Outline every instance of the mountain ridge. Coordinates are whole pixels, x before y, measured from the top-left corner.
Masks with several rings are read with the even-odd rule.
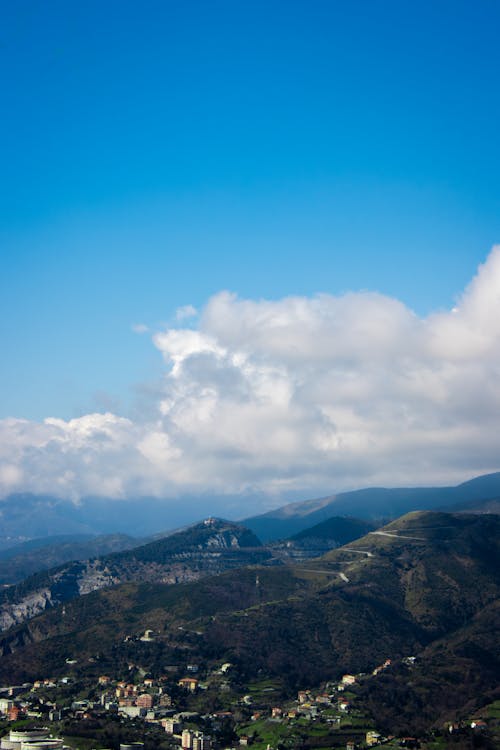
[[[234,518],[234,505],[229,497],[209,496],[184,496],[180,502],[164,498],[140,497],[124,499],[115,499],[103,497],[86,497],[75,503],[69,500],[47,494],[17,493],[5,497],[0,503],[0,550],[30,539],[58,534],[82,534],[99,535],[121,533],[142,537],[154,535],[159,527],[169,532],[197,521],[200,516],[200,507],[210,508],[210,514]],[[500,472],[475,477],[454,487],[364,488],[286,504],[277,509],[246,517],[238,523],[249,526],[263,541],[288,537],[333,515],[362,517],[369,520],[394,517],[413,509],[431,509],[440,504],[448,506],[460,502],[500,497]],[[270,500],[262,496],[240,496],[240,504],[256,502],[261,506]],[[264,519],[271,532],[267,533],[262,523],[255,519]],[[286,528],[282,522],[287,516],[291,522]],[[298,520],[303,515],[304,523]]]
[[[219,573],[224,570],[267,560],[271,555],[252,532],[237,524],[219,519],[208,519],[179,532],[131,549],[84,561],[73,561],[59,566],[51,570],[40,572],[17,584],[0,591],[0,630],[4,630],[33,617],[46,609],[65,603],[77,597],[102,588],[132,581],[172,583],[197,579],[205,575]]]
[[[470,479],[456,486],[432,487],[388,488],[374,487],[344,492],[318,499],[292,503],[259,515],[245,518],[240,522],[254,531],[264,542],[274,539],[286,538],[333,515],[355,516],[361,519],[395,518],[413,510],[432,510],[449,507],[454,504],[491,500],[500,497],[500,471]]]

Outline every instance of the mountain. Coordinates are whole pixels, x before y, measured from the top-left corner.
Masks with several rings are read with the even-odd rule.
[[[93,526],[80,519],[71,516],[71,503],[64,503],[59,499],[44,495],[39,496],[28,494],[12,494],[0,503],[0,549],[6,549],[33,538],[60,535],[94,535]]]
[[[33,552],[44,547],[55,547],[66,544],[77,544],[84,543],[94,538],[92,534],[61,534],[59,535],[39,537],[13,543],[11,546],[0,549],[0,561],[4,561]]]
[[[445,509],[451,506],[500,498],[500,472],[491,474],[480,476],[454,487],[382,488],[370,488],[340,493],[323,498],[289,504],[267,513],[244,519],[240,522],[256,533],[263,542],[286,538],[333,516],[353,516],[364,519],[395,518],[413,510],[422,510]]]
[[[300,679],[311,683],[345,671],[370,671],[387,658],[397,659],[420,652],[434,640],[447,637],[469,624],[477,614],[497,600],[500,592],[500,518],[496,516],[458,516],[425,512],[410,514],[342,548],[329,552],[324,557],[298,565],[295,572],[311,578],[312,590],[309,595],[278,602],[260,611],[248,612],[248,617],[226,616],[210,627],[212,643],[220,637],[233,656],[245,662],[249,669],[270,669],[289,676],[292,682]],[[262,633],[266,636],[261,650],[257,645]]]
[[[294,560],[307,559],[319,557],[328,551],[344,545],[367,534],[368,532],[377,528],[377,524],[359,519],[335,516],[302,531],[285,540],[268,543],[268,548],[272,549],[274,555],[287,562]]]
[[[335,547],[342,546],[365,535],[371,531],[377,528],[378,524],[354,518],[344,517],[332,517],[325,521],[308,528],[290,537],[290,541],[298,544],[306,542],[313,539],[324,540],[330,543]]]
[[[317,559],[291,566],[242,568],[176,586],[134,582],[94,592],[67,603],[64,610],[54,608],[4,633],[0,640],[0,678],[19,681],[68,672],[67,658],[76,658],[75,675],[118,672],[132,662],[158,675],[168,665],[195,663],[210,665],[223,661],[234,664],[242,683],[262,676],[279,677],[290,695],[299,688],[312,687],[325,680],[336,681],[345,673],[363,674],[354,689],[381,726],[410,733],[464,712],[464,716],[494,698],[500,682],[498,631],[500,580],[500,517],[495,515],[413,512]],[[153,643],[144,644],[136,638],[148,627],[156,631]],[[389,658],[392,664],[379,675],[371,672]]]
[[[446,509],[450,512],[479,513],[487,513],[500,514],[500,497],[496,497],[484,500],[476,500],[461,502]]]
[[[227,508],[232,502],[231,498],[212,496],[188,496],[178,500],[144,497],[135,497],[118,500],[106,497],[84,497],[78,503],[48,495],[37,495],[26,493],[11,494],[0,501],[0,550],[30,539],[56,535],[81,534],[95,536],[119,533],[140,537],[146,537],[157,533],[158,529],[175,530],[197,521],[206,514],[225,516]]]
[[[53,544],[40,548],[41,540],[33,540],[3,551],[0,561],[0,583],[11,585],[0,594],[0,630],[30,618],[47,608],[93,590],[134,580],[143,580],[176,583],[223,571],[227,568],[242,566],[257,562],[279,563],[316,557],[331,549],[361,536],[375,526],[367,522],[351,519],[339,518],[330,520],[279,544],[275,544],[264,549],[254,533],[229,522],[213,520],[195,525],[166,536],[157,536],[145,544],[124,535],[111,535],[93,538],[70,537],[53,538]],[[132,550],[124,554],[105,554],[121,550]],[[15,550],[27,550],[15,556]]]
[[[84,561],[74,561],[29,577],[21,583],[9,587],[0,592],[0,629],[4,630],[36,615],[45,610],[97,589],[132,581],[172,583],[198,579],[203,576],[222,572],[227,569],[265,561],[271,557],[270,552],[264,549],[255,535],[243,527],[220,519],[209,519],[204,522],[193,526],[172,535],[132,549]]]
[[[53,496],[17,493],[0,500],[0,551],[27,540],[54,535],[82,535],[98,536],[118,533],[141,537],[151,536],[161,529],[172,531],[192,523],[205,513],[220,516],[234,518],[235,506],[234,498],[227,496],[185,496],[177,500],[165,498],[137,497],[117,500],[107,497],[84,497],[77,503]],[[456,504],[500,497],[500,472],[479,477],[455,487],[402,488],[398,489],[368,488],[290,504],[264,514],[253,516],[242,522],[264,541],[284,539],[333,516],[351,516],[371,520],[395,518],[411,510],[445,508]],[[262,495],[238,497],[238,507],[265,508],[270,499]]]
[[[141,540],[122,534],[116,534],[96,537],[92,537],[88,535],[64,535],[33,540],[19,544],[0,553],[0,585],[10,585],[17,583],[38,572],[58,566],[69,561],[84,560],[136,547],[141,544]]]
[[[423,733],[432,725],[438,726],[446,722],[460,720],[469,713],[479,710],[489,703],[500,699],[500,649],[498,635],[498,628],[500,620],[500,603],[497,599],[484,607],[454,632],[431,643],[419,653],[414,663],[401,661],[384,671],[377,680],[367,681],[356,691],[359,698],[377,720],[379,728],[387,732],[405,733],[410,727],[412,732]]]

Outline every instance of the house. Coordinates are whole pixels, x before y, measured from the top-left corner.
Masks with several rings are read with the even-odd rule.
[[[478,719],[476,719],[472,721],[470,725],[472,729],[481,730],[487,729],[487,724],[484,720]]]
[[[136,718],[140,716],[146,716],[146,709],[133,705],[129,705],[127,706],[120,706],[119,713],[124,714],[130,718]]]
[[[381,735],[375,731],[368,731],[366,734],[365,740],[367,747],[371,747],[380,743]]]
[[[119,698],[118,705],[121,707],[127,707],[133,706],[135,705],[135,701],[133,697],[127,696]]]
[[[179,680],[178,683],[179,686],[191,692],[195,692],[198,686],[198,681],[196,678],[186,677]]]
[[[19,718],[22,712],[21,708],[15,705],[13,705],[8,709],[7,713],[7,717],[9,721],[17,721]]]
[[[346,674],[342,677],[341,681],[344,686],[347,685],[352,685],[356,683],[356,678],[354,675],[350,674]]]
[[[147,693],[139,695],[136,701],[136,705],[142,708],[151,709],[153,706],[153,696]]]
[[[178,732],[180,728],[180,723],[172,718],[167,718],[161,722],[165,729],[165,732],[169,734],[174,734]]]
[[[331,701],[329,695],[325,694],[321,694],[316,696],[316,703],[324,705],[330,705]]]
[[[9,699],[3,698],[1,699],[0,700],[0,713],[5,714],[7,713],[9,709],[13,706],[13,701]]]
[[[410,665],[414,665],[416,661],[416,657],[414,656],[407,656],[409,657],[404,657],[402,660],[403,663],[412,666]]]

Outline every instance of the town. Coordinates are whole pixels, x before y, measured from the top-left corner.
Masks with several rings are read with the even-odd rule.
[[[379,746],[398,748],[441,748],[453,737],[470,741],[470,747],[494,748],[500,722],[500,702],[485,716],[476,715],[449,722],[425,737],[408,737],[379,732],[358,697],[356,688],[392,668],[390,657],[368,674],[345,674],[314,689],[303,687],[292,697],[285,696],[279,680],[265,677],[248,684],[242,683],[237,666],[228,662],[209,666],[187,663],[166,666],[164,675],[154,676],[138,664],[128,664],[126,673],[119,678],[101,673],[95,680],[78,673],[78,659],[67,657],[66,662],[68,675],[57,678],[45,677],[21,685],[0,687],[0,750],[57,750],[64,747],[80,750],[107,748],[111,750],[222,750],[252,746],[256,750],[274,750],[332,748],[351,750]],[[133,639],[144,643],[153,643],[156,637],[151,629]],[[416,661],[410,654],[404,661],[410,668]]]

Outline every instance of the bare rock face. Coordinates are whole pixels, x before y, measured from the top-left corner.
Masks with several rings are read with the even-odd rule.
[[[45,588],[32,592],[13,604],[5,604],[0,607],[0,630],[4,631],[15,625],[17,625],[39,614],[51,606],[53,606],[51,592],[49,588]]]
[[[84,570],[78,578],[78,591],[79,595],[84,595],[93,591],[122,582],[119,577],[113,576],[112,572],[106,564],[100,560],[95,560],[87,563]]]
[[[193,581],[207,575],[213,575],[235,567],[264,562],[271,556],[252,533],[240,526],[216,519],[210,520],[173,535],[134,549],[83,562],[72,562],[46,572],[43,576],[34,576],[17,585],[5,589],[0,596],[0,632],[29,620],[49,608],[58,606],[77,597],[107,587],[133,581],[172,584]]]

